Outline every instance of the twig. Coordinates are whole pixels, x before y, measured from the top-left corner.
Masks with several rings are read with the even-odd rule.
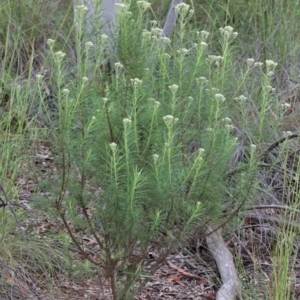
[[[281,138],[278,140],[274,142],[262,153],[262,157],[269,153],[270,152],[279,145],[287,140],[298,137],[299,136],[298,132],[294,132],[291,134]]]
[[[176,270],[183,275],[187,277],[194,278],[200,280],[204,278],[199,276],[186,271],[181,268],[180,268],[174,264],[171,261],[167,261],[168,265],[172,268]]]
[[[298,137],[300,135],[296,132],[293,133],[287,136],[283,137],[269,145],[269,147],[260,154],[261,158],[263,158],[265,156],[275,148],[279,146],[279,145],[287,140]],[[225,175],[226,177],[234,175],[236,173],[244,171],[247,167],[245,166],[242,167],[238,166],[228,171]],[[258,167],[272,167],[270,166],[272,165],[261,162],[258,165]],[[295,152],[300,151],[298,150],[294,152],[297,153]]]
[[[246,210],[263,209],[270,209],[274,208],[275,209],[279,209],[290,210],[294,212],[300,213],[300,210],[296,209],[295,208],[283,205],[256,205],[258,206],[254,206],[250,207],[244,209]]]
[[[254,213],[249,213],[244,216],[247,218],[249,218],[253,220],[256,220],[261,223],[262,221],[267,222],[274,223],[278,224],[282,226],[283,225],[292,228],[299,231],[300,223],[291,221],[292,220],[280,219],[278,217],[267,215],[258,214]]]
[[[7,206],[7,202],[4,201],[1,197],[0,195],[0,207],[6,207]]]

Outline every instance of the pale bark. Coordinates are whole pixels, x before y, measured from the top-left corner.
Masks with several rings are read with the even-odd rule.
[[[85,39],[84,42],[91,41],[94,45],[96,54],[100,46],[100,40],[101,34],[105,34],[108,38],[105,46],[107,55],[111,65],[116,61],[117,53],[118,31],[117,12],[116,3],[122,3],[122,0],[73,0],[74,8],[79,5],[85,5],[88,9],[84,22],[85,27],[84,35]],[[175,27],[177,15],[176,16],[175,6],[183,2],[182,0],[173,0],[170,6],[162,32],[162,36],[170,37]],[[75,20],[75,28],[78,28],[77,20]]]
[[[234,265],[233,258],[231,253],[226,246],[221,234],[221,229],[214,231],[209,227],[206,232],[208,235],[206,239],[208,247],[213,256],[218,268],[223,284],[217,293],[216,300],[234,300],[238,294],[240,290],[240,283],[237,272]]]
[[[176,22],[177,17],[175,9],[176,5],[177,5],[183,2],[182,0],[173,0],[170,7],[169,12],[168,12],[164,27],[163,28],[162,36],[170,37],[174,29]]]
[[[97,53],[97,49],[100,47],[101,35],[104,34],[107,36],[107,41],[105,45],[106,54],[109,58],[110,61],[115,61],[115,57],[117,50],[118,31],[117,20],[117,10],[116,3],[122,3],[122,0],[74,0],[74,11],[77,5],[82,5],[87,6],[88,10],[85,17],[84,24],[84,42],[91,41],[94,45],[95,53]],[[77,20],[75,18],[75,28],[78,28]]]

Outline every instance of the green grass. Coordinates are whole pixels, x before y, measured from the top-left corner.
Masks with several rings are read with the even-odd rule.
[[[152,8],[142,14],[133,0],[129,9],[133,13],[120,15],[121,28],[118,41],[117,64],[112,72],[108,72],[103,64],[105,41],[104,36],[96,50],[82,31],[74,33],[72,1],[52,1],[48,3],[2,1],[0,5],[0,117],[1,166],[0,181],[8,197],[3,200],[18,203],[18,194],[29,178],[36,183],[34,213],[59,223],[68,236],[58,234],[58,247],[52,254],[47,251],[27,224],[21,234],[20,229],[29,217],[28,212],[17,206],[1,208],[0,259],[8,265],[23,264],[22,257],[15,253],[14,246],[26,253],[26,268],[37,266],[53,283],[56,272],[78,279],[93,276],[95,270],[109,279],[114,299],[130,299],[145,286],[142,279],[153,274],[159,263],[148,274],[143,268],[148,247],[154,241],[159,245],[161,262],[176,247],[185,248],[194,236],[204,234],[201,230],[206,224],[217,226],[232,221],[233,227],[244,223],[237,215],[238,210],[258,204],[272,203],[274,198],[294,208],[298,208],[297,181],[299,173],[296,155],[291,163],[291,152],[296,148],[292,141],[283,141],[267,152],[268,146],[298,125],[288,107],[296,108],[293,96],[299,80],[298,61],[299,31],[296,25],[300,14],[299,1],[288,1],[284,4],[265,1],[223,1],[189,1],[190,7],[187,11],[182,10],[170,41],[166,39],[160,44],[160,36],[153,19],[162,25],[171,1],[152,1]],[[265,290],[265,299],[292,299],[292,285],[285,285],[294,274],[287,271],[294,266],[296,257],[292,247],[299,235],[288,226],[278,226],[277,230],[279,241],[283,235],[287,242],[270,246],[273,268]],[[37,163],[37,155],[42,145],[50,151],[53,161],[42,170]],[[279,195],[269,182],[280,168],[283,193]],[[244,283],[241,299],[248,299],[255,289],[248,278]],[[97,245],[100,250],[95,256],[82,235],[88,235]],[[78,263],[69,250],[71,244],[76,246],[83,261]],[[281,216],[292,222],[297,213]],[[53,235],[48,235],[46,244],[53,245]],[[240,265],[240,274],[244,274],[242,258],[238,258]],[[116,274],[125,274],[122,283]],[[55,266],[62,258],[66,264]],[[74,60],[74,48],[78,59]]]

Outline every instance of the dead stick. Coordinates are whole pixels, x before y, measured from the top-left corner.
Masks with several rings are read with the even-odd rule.
[[[214,231],[212,228],[208,227],[206,231],[207,235],[206,239],[208,247],[213,256],[218,268],[223,284],[217,293],[216,300],[234,300],[238,294],[240,290],[240,284],[233,260],[233,256],[226,246],[221,234],[221,229]]]

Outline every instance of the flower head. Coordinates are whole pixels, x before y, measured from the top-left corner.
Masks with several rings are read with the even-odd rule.
[[[184,48],[177,50],[178,55],[179,54],[182,54],[183,56],[188,53],[188,49]]]
[[[179,3],[181,4],[176,5],[175,10],[176,14],[180,14],[182,16],[183,20],[187,14],[189,10],[190,5],[183,3]]]
[[[55,55],[58,59],[62,59],[66,54],[64,52],[60,51],[59,51],[55,53]]]
[[[156,20],[151,20],[150,23],[152,27],[156,27],[158,23]]]
[[[151,32],[150,30],[152,37],[156,36],[154,37],[160,37],[163,31],[163,29],[156,27],[155,28],[151,28]]]
[[[242,101],[242,102],[247,100],[247,97],[243,95],[241,95],[239,96],[234,98],[235,100]]]
[[[116,71],[122,71],[120,70],[124,69],[124,67],[122,63],[118,62],[117,62],[114,64],[115,66]]]
[[[121,12],[127,12],[129,8],[129,5],[128,4],[120,3],[116,3],[115,5],[119,10]]]
[[[152,103],[155,110],[157,110],[161,104],[160,102],[155,100],[156,99],[151,98],[147,99]]]
[[[230,124],[225,124],[225,128],[229,130],[230,131],[232,131],[234,128],[234,126]]]
[[[111,149],[114,154],[116,152],[117,144],[113,142],[109,144],[109,146]]]
[[[88,11],[88,10],[87,6],[83,5],[79,5],[75,7],[75,12],[79,13]]]
[[[163,42],[164,45],[169,45],[171,42],[170,38],[163,36],[159,39]]]
[[[70,92],[70,90],[66,88],[65,87],[62,91],[63,94],[68,95]]]
[[[250,67],[254,66],[255,60],[252,58],[248,58],[247,61],[247,66]]]
[[[127,127],[131,125],[132,121],[128,118],[124,118],[123,121],[124,128],[125,127]]]
[[[177,86],[179,85],[174,84],[170,86],[169,87],[170,91],[171,89],[172,94],[176,94],[177,91],[179,87]]]
[[[202,42],[205,42],[207,39],[210,33],[207,31],[201,31],[200,34],[201,34],[201,38]]]
[[[233,32],[233,28],[230,26],[224,26],[226,27],[222,28],[219,29],[221,33],[225,40],[229,40],[230,39],[232,40],[236,38],[238,34],[237,32]]]
[[[283,131],[283,136],[286,138],[291,136],[292,134],[292,132],[290,131]]]
[[[255,67],[262,68],[263,64],[262,62],[255,62],[254,65]]]
[[[50,48],[51,50],[53,46],[55,42],[55,40],[54,39],[47,39],[47,44]]]
[[[218,93],[214,95],[215,99],[216,100],[222,102],[224,102],[226,99],[222,94]]]
[[[138,7],[141,12],[145,12],[151,5],[152,4],[146,1],[137,1],[136,3]]]
[[[157,154],[153,154],[154,163],[156,164],[157,160],[159,159],[159,155]]]
[[[276,63],[272,60],[266,60],[265,63],[266,61],[266,66],[270,68],[276,68],[278,64]]]
[[[134,86],[138,86],[142,84],[142,80],[141,80],[137,78],[133,78],[135,79],[130,79],[130,80],[133,85]]]
[[[105,42],[107,41],[108,36],[105,34],[101,34],[100,39],[102,45],[106,43]]]
[[[163,119],[165,123],[167,126],[168,127],[169,127],[175,124],[179,119],[177,118],[175,118],[171,115],[167,115],[163,117]]]
[[[40,74],[37,74],[36,77],[39,82],[44,76]]]
[[[219,66],[224,59],[224,57],[220,56],[212,55],[208,55],[207,61],[212,64],[216,64],[214,65]]]
[[[207,48],[208,46],[208,44],[207,43],[202,41],[200,44],[202,48]]]
[[[282,103],[281,106],[284,110],[289,109],[291,106],[291,104],[287,103]]]
[[[86,49],[89,50],[92,46],[93,48],[93,43],[89,41],[85,43]]]
[[[229,124],[233,121],[229,118],[227,117],[226,117],[222,119],[223,122]]]

